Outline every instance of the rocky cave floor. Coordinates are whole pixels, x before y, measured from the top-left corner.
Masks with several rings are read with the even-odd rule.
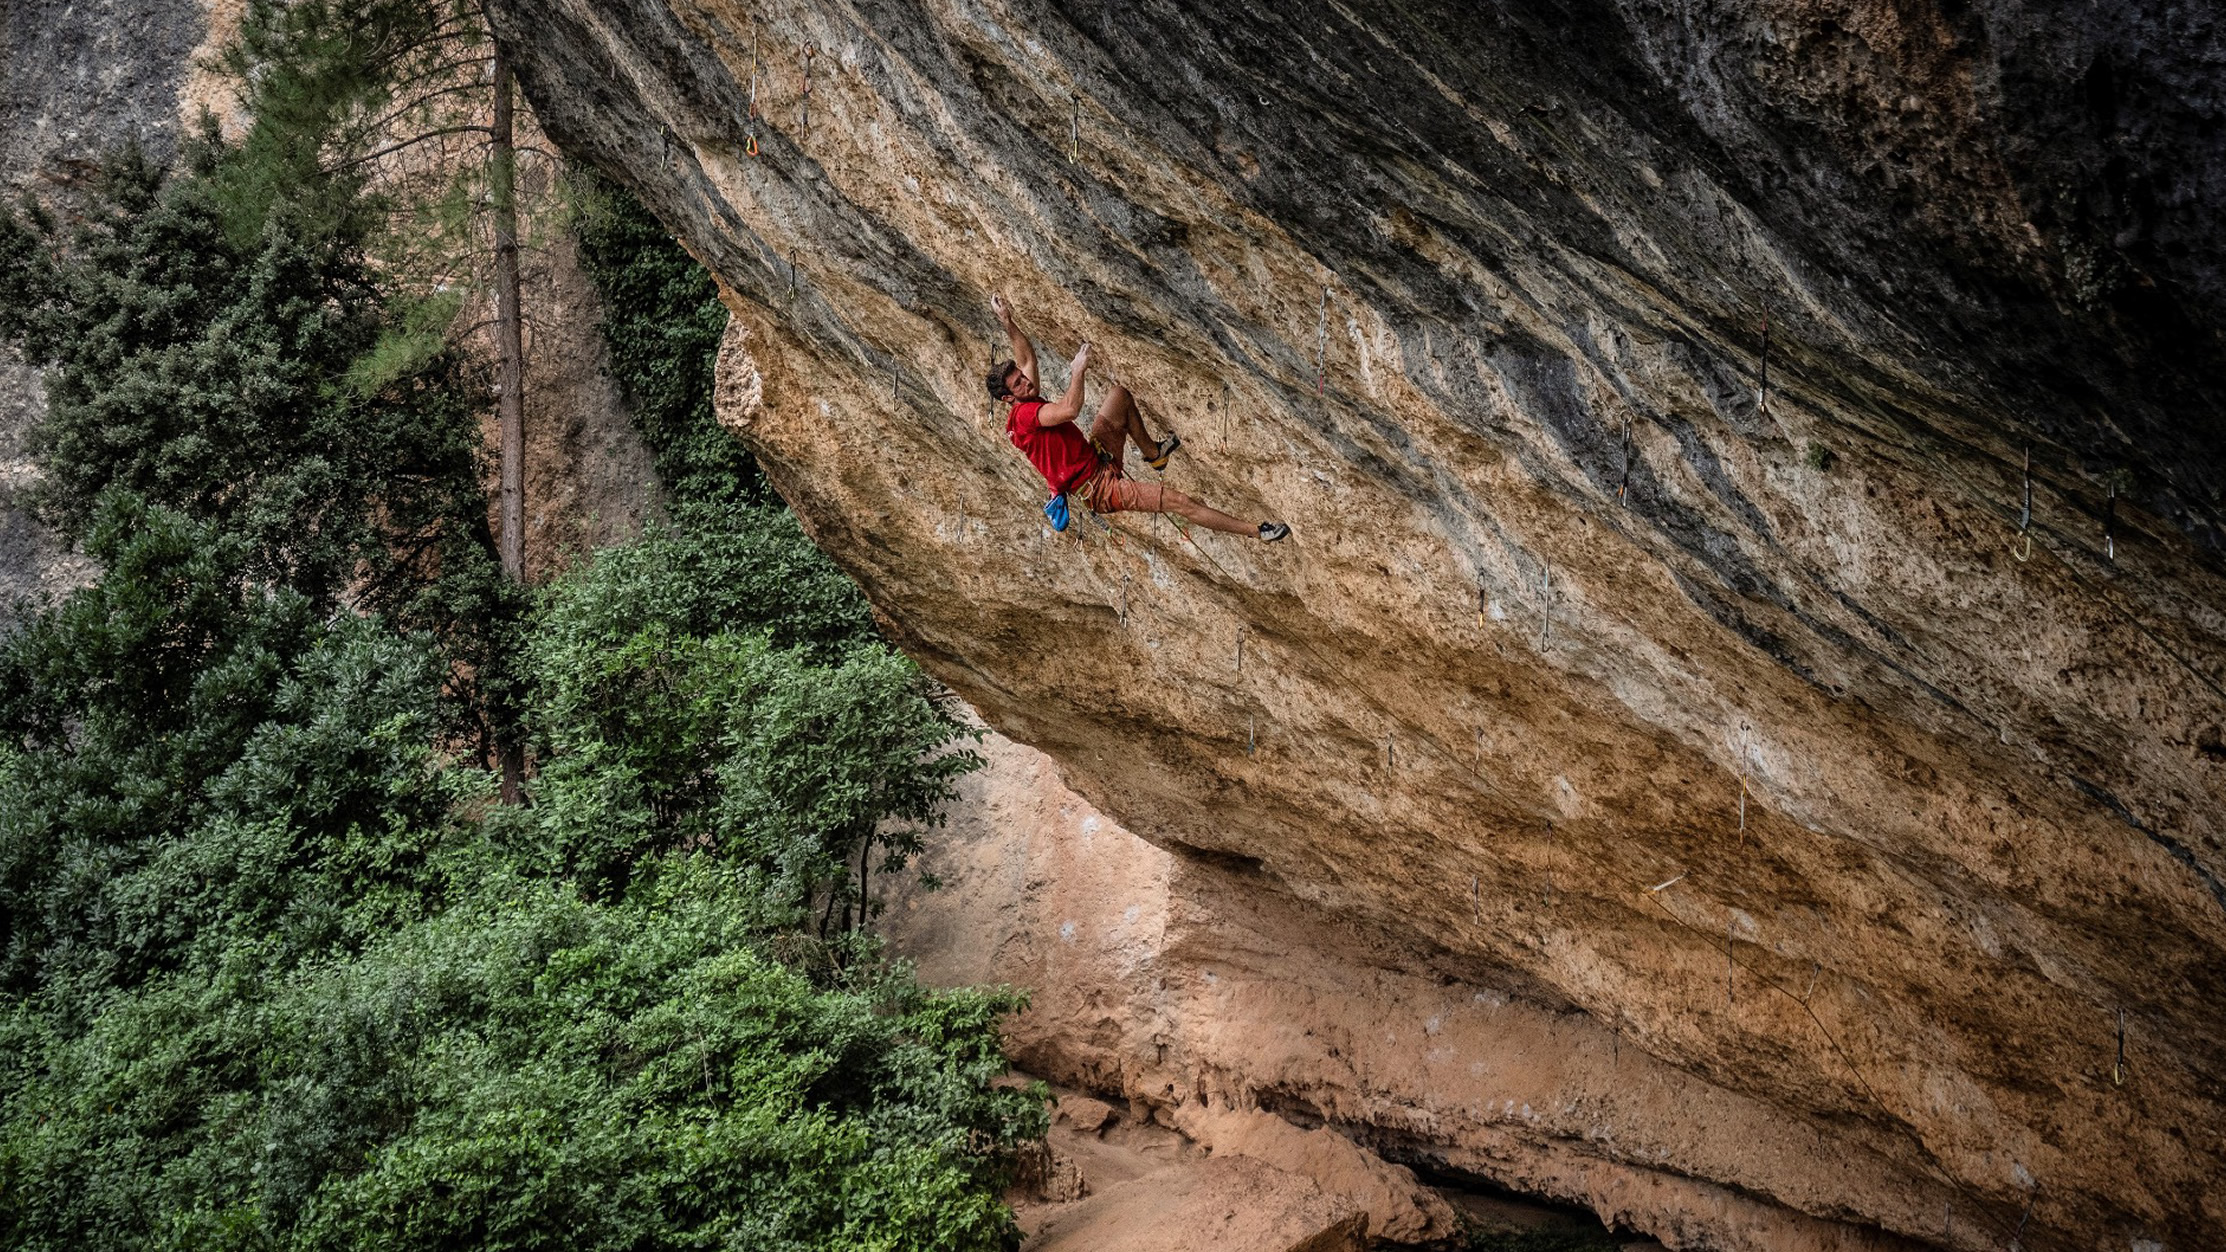
[[[1142,1116],[1121,1099],[1101,1100],[1075,1089],[1054,1085],[1055,1115],[1044,1152],[1007,1196],[1023,1226],[1026,1252],[1315,1252],[1367,1247],[1361,1200],[1339,1193],[1333,1183],[1247,1156],[1217,1156],[1185,1135]],[[1443,1184],[1433,1188],[1475,1232],[1534,1240],[1557,1235],[1569,1246],[1635,1252],[1662,1252],[1664,1245],[1644,1236],[1612,1233],[1591,1213],[1497,1190]],[[1015,1074],[1012,1082],[1035,1082],[1032,1075]]]

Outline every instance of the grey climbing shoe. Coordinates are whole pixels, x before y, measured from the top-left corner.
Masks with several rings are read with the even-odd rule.
[[[1265,542],[1276,542],[1286,537],[1290,532],[1290,527],[1286,524],[1278,522],[1261,522],[1258,527],[1258,537]]]
[[[1171,457],[1182,445],[1181,436],[1171,431],[1160,444],[1157,456],[1147,459],[1147,465],[1156,472],[1164,473]]]

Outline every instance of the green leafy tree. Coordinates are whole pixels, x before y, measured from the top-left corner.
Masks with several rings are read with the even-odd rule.
[[[540,682],[532,715],[544,759],[533,826],[554,864],[610,891],[624,885],[630,865],[651,853],[700,846],[754,868],[762,891],[797,925],[817,902],[821,932],[868,916],[872,872],[901,869],[940,817],[956,776],[981,764],[978,754],[950,745],[969,733],[912,664],[871,636],[862,600],[784,513],[762,508],[737,510],[724,530],[655,531],[630,548],[609,552],[551,589],[527,653]]]
[[[579,170],[571,176],[575,228],[582,262],[595,284],[605,309],[602,331],[634,424],[652,451],[677,521],[715,526],[735,506],[778,503],[745,448],[716,422],[712,403],[716,357],[728,316],[708,272],[629,193],[593,171]]]
[[[675,523],[559,582],[508,642],[518,603],[496,575],[478,486],[476,381],[453,340],[456,300],[413,280],[382,231],[431,211],[351,157],[403,101],[392,67],[451,40],[450,21],[307,0],[250,11],[254,127],[241,145],[205,135],[167,172],[127,153],[75,228],[29,212],[0,221],[0,330],[48,367],[53,413],[39,441],[49,515],[82,540],[101,578],[0,635],[0,1247],[1011,1249],[1018,1234],[998,1196],[1015,1144],[1044,1132],[1042,1092],[994,1087],[1006,993],[929,992],[849,929],[873,908],[868,872],[900,868],[967,767],[963,727],[914,668],[874,637],[863,599],[779,509],[709,415],[710,317],[664,239],[638,270],[666,276],[610,306],[624,376],[667,382],[649,421],[676,500]],[[457,692],[485,735],[525,691],[498,663],[520,649],[532,663],[532,724],[549,758],[534,808],[485,811],[490,777],[455,755]],[[691,307],[685,334],[648,335],[649,321]]]
[[[430,647],[350,616],[320,620],[303,595],[245,580],[248,544],[126,495],[109,495],[97,513],[86,546],[105,576],[9,635],[0,650],[0,981],[20,993],[61,990],[86,999],[169,968],[214,965],[233,941],[273,944],[297,954],[363,935],[411,908],[419,871],[449,798],[428,772],[439,676]]]

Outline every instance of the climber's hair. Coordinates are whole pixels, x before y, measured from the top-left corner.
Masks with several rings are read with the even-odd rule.
[[[985,374],[985,384],[992,400],[1000,402],[1010,398],[1012,392],[1007,380],[1016,364],[1010,360],[996,364]]]

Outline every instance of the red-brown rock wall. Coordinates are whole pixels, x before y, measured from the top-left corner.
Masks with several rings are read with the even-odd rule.
[[[1822,1135],[1817,1169],[1785,1175],[1675,1139],[1649,1167],[1793,1211],[1964,1247],[2198,1247],[2220,1223],[2226,982],[2226,582],[2218,574],[2218,400],[2211,86],[2195,71],[2220,37],[2187,6],[2152,4],[2042,30],[2008,6],[1286,6],[1139,11],[1012,5],[495,0],[490,11],[551,134],[635,187],[722,279],[732,311],[725,414],[817,537],[862,583],[894,636],[1000,729],[1053,755],[1074,787],[1147,841],[1205,856],[1349,923],[1498,971],[1662,1065]],[[1290,520],[1297,536],[1277,549],[1136,520],[1054,535],[978,384],[997,290],[1055,360],[1089,338],[1102,365],[1189,439],[1170,481],[1236,513]],[[2019,531],[2029,445],[2034,508]]]

